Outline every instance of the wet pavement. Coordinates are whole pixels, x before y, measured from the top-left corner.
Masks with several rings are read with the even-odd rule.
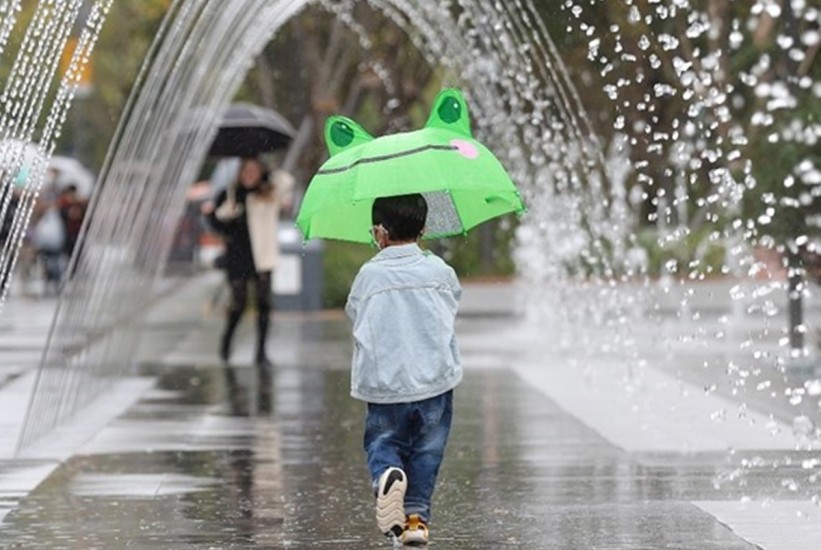
[[[361,441],[364,405],[348,397],[350,345],[349,324],[339,313],[276,313],[270,350],[276,364],[268,381],[250,365],[253,337],[250,321],[244,324],[231,370],[218,365],[215,352],[221,321],[205,292],[149,315],[141,352],[142,374],[157,380],[123,416],[111,421],[0,519],[0,548],[390,548],[376,530]],[[456,393],[454,426],[435,498],[431,548],[451,549],[510,548],[547,549],[821,549],[818,507],[802,508],[795,502],[807,495],[779,481],[799,477],[817,453],[762,449],[727,451],[639,451],[614,443],[614,437],[563,399],[572,391],[570,383],[552,397],[522,364],[535,359],[521,342],[534,342],[532,334],[511,332],[512,319],[493,314],[461,317],[458,328],[466,366],[466,379]],[[757,518],[785,513],[800,541],[781,535],[774,544],[760,544],[764,534],[733,527],[740,517]],[[782,461],[777,475],[760,470],[747,475],[743,483],[727,483],[716,489],[715,481],[743,460]],[[616,404],[599,401],[599,415],[617,414]],[[536,353],[542,368],[558,360]],[[0,479],[11,464],[0,460]],[[24,466],[36,469],[38,462],[30,459]],[[765,497],[766,504],[746,501]]]

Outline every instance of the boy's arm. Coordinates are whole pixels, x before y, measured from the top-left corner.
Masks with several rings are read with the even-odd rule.
[[[457,309],[462,293],[462,288],[455,272],[451,267],[450,272],[450,278],[451,290],[457,303]],[[453,357],[457,364],[461,365],[461,356],[456,339],[456,335],[454,330],[450,343],[450,349]]]
[[[348,296],[345,307],[345,312],[351,321],[355,322],[358,312],[360,299],[358,292],[362,283],[362,270],[360,269],[351,286],[351,289]]]
[[[358,306],[358,300],[351,295],[349,295],[345,306],[345,312],[351,321],[354,322],[356,318]]]
[[[461,285],[457,276],[454,270],[451,267],[449,271],[450,279],[450,284],[453,295],[457,302],[461,300],[462,290]]]

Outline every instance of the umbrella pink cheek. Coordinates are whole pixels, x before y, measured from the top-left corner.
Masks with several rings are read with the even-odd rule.
[[[469,142],[462,140],[455,139],[449,143],[464,157],[471,160],[475,159],[479,156],[479,152],[476,146]]]

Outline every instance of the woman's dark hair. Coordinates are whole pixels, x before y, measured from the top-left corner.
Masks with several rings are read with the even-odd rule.
[[[417,239],[421,234],[425,226],[428,210],[428,206],[421,193],[388,197],[382,197],[375,200],[372,209],[372,220],[374,225],[382,225],[388,232],[390,239],[396,241],[409,241]]]

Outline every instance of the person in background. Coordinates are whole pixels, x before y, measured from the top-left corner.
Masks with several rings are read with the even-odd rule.
[[[56,183],[47,181],[43,186],[35,211],[32,217],[32,242],[38,258],[43,268],[45,279],[45,285],[44,292],[46,296],[57,296],[59,293],[64,267],[63,253],[66,240],[66,227],[58,209],[58,196]]]
[[[19,203],[19,189],[15,187],[9,188],[5,188],[0,187],[0,208],[4,202],[8,201],[5,214],[0,221],[0,251],[5,251],[9,246],[8,241],[12,238],[14,219]],[[2,299],[11,277],[11,273],[0,265],[0,299]],[[2,182],[2,173],[0,173],[0,182]],[[12,267],[8,264],[7,268]]]
[[[223,236],[225,243],[224,265],[231,294],[231,300],[219,349],[220,358],[227,365],[230,359],[233,338],[246,306],[249,285],[253,285],[257,318],[257,333],[255,361],[261,372],[266,373],[271,365],[266,348],[266,342],[269,329],[272,293],[272,274],[279,260],[278,223],[280,210],[287,205],[287,198],[294,179],[284,171],[277,171],[271,179],[264,164],[259,158],[247,158],[242,160],[238,178],[217,196],[209,220],[214,229]]]
[[[83,221],[87,207],[87,202],[79,197],[77,185],[71,184],[62,190],[57,200],[57,207],[66,229],[66,234],[64,246],[64,253],[70,258],[76,246],[81,230]]]

